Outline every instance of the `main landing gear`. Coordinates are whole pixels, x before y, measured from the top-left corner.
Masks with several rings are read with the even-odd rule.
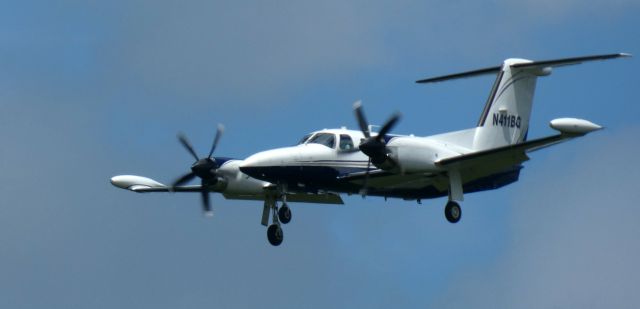
[[[461,208],[459,204],[454,201],[450,201],[446,204],[445,209],[445,216],[447,220],[451,223],[456,223],[460,220],[461,216]]]
[[[279,246],[283,241],[283,231],[281,225],[289,223],[291,221],[292,215],[291,211],[286,202],[286,196],[283,196],[282,207],[277,207],[277,200],[273,197],[266,198],[264,206],[261,225],[267,226],[270,214],[272,218],[272,224],[267,227],[267,237],[270,244],[274,246]]]
[[[463,201],[463,189],[461,176],[459,170],[448,170],[449,186],[449,198],[448,202],[445,207],[445,216],[447,220],[451,223],[456,223],[460,220],[461,216],[461,208],[457,201]]]
[[[292,217],[291,211],[287,204],[283,204],[278,211],[278,213],[279,221],[284,224],[286,224],[290,222]]]

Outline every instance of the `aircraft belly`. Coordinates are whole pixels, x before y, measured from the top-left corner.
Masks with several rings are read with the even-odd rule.
[[[295,166],[268,166],[243,168],[243,172],[256,178],[273,183],[286,183],[290,190],[305,192],[330,191],[339,193],[356,194],[361,190],[364,182],[363,178],[356,180],[341,180],[339,176],[352,173],[363,172],[366,168],[307,165],[299,165]],[[408,199],[422,199],[442,197],[448,195],[448,184],[446,178],[441,174],[391,174],[377,177],[370,177],[367,182],[368,195]],[[521,166],[516,166],[505,170],[488,174],[483,171],[467,170],[463,175],[463,189],[465,193],[469,193],[496,189],[517,181]]]
[[[370,179],[371,184],[367,195],[401,198],[406,199],[423,199],[443,197],[448,195],[448,185],[446,177],[439,175],[423,180],[418,180],[384,186],[383,180],[379,183],[381,186],[374,185]],[[463,177],[463,189],[464,193],[471,193],[497,189],[515,182],[518,180],[521,166],[517,166],[506,170],[488,175],[473,175],[470,177]]]
[[[243,172],[256,178],[271,182],[275,184],[279,183],[298,184],[327,184],[335,181],[340,172],[340,171],[335,168],[324,166],[296,165],[295,166],[292,165],[288,166],[272,166],[250,167],[242,167]]]

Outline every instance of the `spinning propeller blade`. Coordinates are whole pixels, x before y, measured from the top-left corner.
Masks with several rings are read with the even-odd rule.
[[[401,117],[401,113],[394,113],[385,123],[375,137],[371,137],[371,133],[369,130],[369,124],[364,113],[361,101],[356,101],[353,106],[356,118],[358,122],[359,126],[365,137],[365,140],[360,143],[359,148],[361,151],[369,157],[367,168],[365,172],[365,177],[363,183],[363,188],[359,191],[364,198],[367,193],[368,181],[371,163],[377,164],[386,159],[387,151],[385,137],[397,123]]]
[[[401,117],[400,113],[393,114],[385,123],[376,137],[371,137],[369,130],[369,125],[364,114],[361,102],[357,101],[354,105],[354,110],[359,126],[366,138],[359,146],[360,150],[372,159],[375,165],[376,161],[386,156],[386,143],[384,139],[385,135],[395,126]]]
[[[213,216],[210,199],[209,185],[215,184],[218,180],[217,170],[219,167],[213,154],[221,138],[224,128],[223,124],[218,124],[217,131],[209,153],[207,157],[200,159],[188,139],[183,133],[179,133],[178,136],[179,141],[194,158],[196,162],[192,164],[190,172],[180,177],[172,184],[172,188],[174,188],[184,184],[192,180],[197,177],[201,179],[201,190],[202,206],[205,216]]]
[[[179,133],[178,136],[178,138],[180,142],[189,152],[195,159],[197,161],[199,160],[198,156],[193,148],[191,144],[183,133]]]
[[[193,172],[189,172],[191,173],[188,173],[178,179],[172,184],[172,188],[182,185],[190,181],[196,177],[196,176]]]
[[[215,138],[208,156],[208,158],[211,158],[214,151],[215,150],[224,130],[224,126],[221,124],[219,124],[217,128],[217,130]]]
[[[371,158],[369,158],[367,165],[367,167],[365,173],[365,177],[363,182],[363,186],[359,192],[363,199],[364,198],[367,196],[368,192],[368,186],[369,172],[371,164]]]
[[[207,187],[206,184],[205,180],[202,180],[201,185],[202,185],[202,189],[201,194],[203,205],[203,211],[205,216],[213,216],[213,213],[211,208],[209,192]]]
[[[356,117],[357,120],[360,128],[366,138],[370,138],[369,125],[364,114],[363,107],[362,108],[362,103],[360,100],[355,102],[353,106]]]
[[[384,137],[396,124],[399,120],[402,114],[398,113],[394,113],[387,121],[385,124],[379,132],[376,138],[376,140],[381,141]]]

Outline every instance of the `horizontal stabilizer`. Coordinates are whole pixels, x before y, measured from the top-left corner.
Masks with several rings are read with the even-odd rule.
[[[430,78],[419,80],[415,83],[430,83],[444,81],[454,79],[464,78],[496,73],[500,71],[501,66],[492,67],[465,72],[447,75]]]
[[[525,69],[528,68],[538,68],[555,67],[579,64],[584,62],[604,60],[626,57],[631,57],[631,54],[623,53],[618,53],[614,54],[611,54],[588,56],[567,58],[550,60],[526,62],[520,62],[509,65],[513,68]],[[497,73],[502,69],[502,66],[496,66],[487,68],[448,75],[439,76],[416,81],[416,83],[429,83],[445,81],[455,79],[465,78],[488,74]]]
[[[522,68],[545,67],[556,67],[563,66],[580,64],[584,62],[604,60],[619,58],[624,57],[631,57],[631,54],[623,53],[619,53],[615,54],[611,54],[590,56],[568,58],[552,60],[540,61],[536,61],[529,63],[519,63],[510,66],[516,68]]]

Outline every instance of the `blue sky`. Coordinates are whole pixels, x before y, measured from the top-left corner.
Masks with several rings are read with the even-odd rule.
[[[427,135],[474,126],[494,78],[485,77],[428,85],[414,85],[416,79],[500,64],[506,58],[546,59],[616,52],[639,53],[640,3],[628,0],[608,1],[419,1],[228,2],[202,1],[32,1],[6,2],[0,12],[0,171],[0,308],[48,308],[305,307],[443,307],[448,308],[637,307],[640,272],[634,263],[640,258],[637,165],[640,108],[637,103],[638,57],[558,69],[538,82],[529,137],[549,135],[548,120],[570,116],[588,119],[607,127],[604,131],[533,154],[517,183],[497,191],[466,195],[462,222],[454,226],[444,221],[442,199],[425,201],[422,206],[399,200],[347,197],[345,206],[292,205],[294,219],[285,229],[285,244],[275,249],[267,243],[264,227],[259,226],[261,203],[213,199],[216,216],[211,220],[201,217],[198,195],[139,195],[112,188],[107,179],[116,174],[140,174],[168,183],[186,171],[192,160],[174,137],[183,130],[201,153],[207,150],[219,121],[227,128],[217,154],[242,158],[260,150],[292,144],[307,132],[327,127],[356,126],[350,104],[361,98],[371,121],[381,123],[395,110],[405,115],[395,132]]]

